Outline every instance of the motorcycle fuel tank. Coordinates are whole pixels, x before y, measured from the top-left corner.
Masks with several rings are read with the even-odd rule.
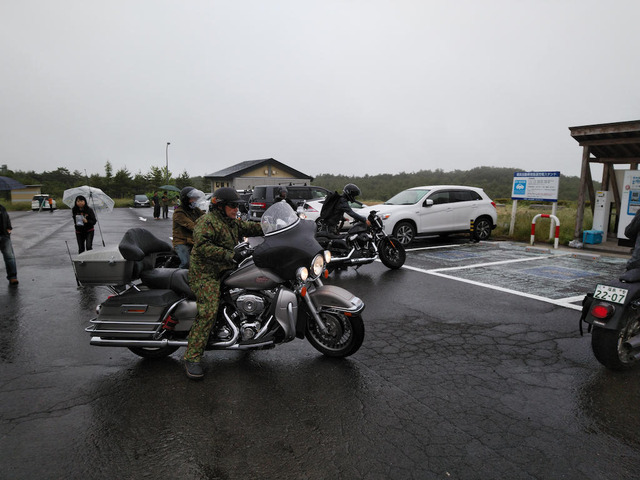
[[[251,262],[243,266],[232,273],[224,280],[224,284],[233,288],[240,288],[252,290],[259,290],[275,288],[284,281],[273,273],[268,270],[261,269]]]

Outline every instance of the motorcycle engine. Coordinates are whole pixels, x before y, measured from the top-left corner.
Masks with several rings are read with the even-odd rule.
[[[372,238],[368,233],[361,233],[357,234],[349,236],[349,242],[357,249],[362,250],[368,247],[368,245]]]
[[[257,294],[249,293],[246,290],[238,289],[230,292],[237,311],[237,319],[233,319],[238,325],[241,335],[243,341],[250,340],[256,336],[262,325],[259,317],[265,310],[269,302],[267,296],[266,298]]]
[[[237,309],[245,315],[250,316],[255,316],[259,315],[263,312],[264,308],[264,302],[263,298],[256,295],[250,294],[242,294],[235,300]]]

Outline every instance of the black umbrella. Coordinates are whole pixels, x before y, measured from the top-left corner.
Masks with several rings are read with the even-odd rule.
[[[0,191],[3,190],[11,190],[16,189],[25,188],[25,185],[11,178],[3,176],[0,176]]]

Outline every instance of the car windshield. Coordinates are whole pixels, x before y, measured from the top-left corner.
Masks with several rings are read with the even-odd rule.
[[[427,189],[409,189],[411,190],[406,190],[399,193],[384,203],[384,205],[411,205],[416,203],[427,194],[431,190]]]
[[[147,199],[146,195],[136,195],[135,198],[135,200],[140,201],[148,201],[148,197]]]
[[[279,233],[288,229],[297,224],[300,220],[295,211],[285,202],[281,201],[274,204],[265,211],[261,219],[261,224],[263,232],[265,236]]]

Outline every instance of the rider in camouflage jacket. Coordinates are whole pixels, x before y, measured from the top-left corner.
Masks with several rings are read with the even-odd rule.
[[[195,379],[203,377],[200,361],[206,346],[210,332],[216,318],[220,293],[220,277],[227,270],[235,268],[234,255],[234,248],[242,236],[255,236],[262,235],[261,224],[253,222],[243,221],[236,218],[238,205],[241,200],[234,189],[226,187],[216,190],[212,201],[214,209],[198,219],[193,234],[194,242],[189,270],[189,283],[197,298],[197,316],[190,331],[188,346],[184,356],[186,372],[189,378]]]

